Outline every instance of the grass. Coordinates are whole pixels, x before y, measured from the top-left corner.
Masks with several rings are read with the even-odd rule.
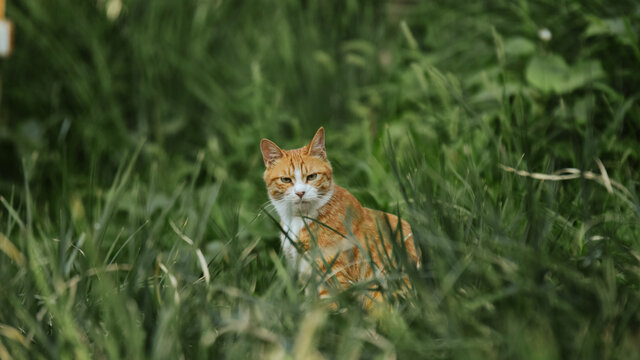
[[[640,159],[640,72],[638,7],[633,1],[606,2],[602,0],[462,2],[409,1],[339,2],[108,1],[86,2],[9,1],[6,16],[16,23],[16,48],[12,57],[0,62],[3,84],[0,114],[0,273],[3,280],[0,302],[0,359],[43,358],[398,358],[631,359],[640,354],[640,201],[637,195]],[[326,128],[328,154],[338,181],[367,206],[400,214],[410,222],[422,252],[422,269],[408,273],[415,290],[402,300],[386,293],[386,305],[368,313],[357,305],[362,286],[335,294],[342,311],[332,312],[312,296],[305,296],[305,286],[280,255],[278,229],[264,209],[267,199],[258,142],[264,136],[289,149],[307,142],[321,124]],[[537,33],[546,27],[553,35],[547,42]]]

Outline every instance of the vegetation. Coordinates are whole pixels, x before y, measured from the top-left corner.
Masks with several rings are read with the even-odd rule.
[[[631,359],[640,355],[640,102],[640,8],[636,1],[575,0],[555,1],[245,1],[37,0],[8,2],[7,15],[16,25],[16,52],[2,63],[2,102],[0,108],[0,359],[43,358],[296,358],[400,358]],[[310,295],[280,255],[278,228],[263,207],[267,202],[259,142],[265,136],[288,148],[305,144],[321,124],[327,130],[327,149],[339,184],[351,190],[365,205],[398,213],[411,222],[423,256],[423,269],[408,272],[415,289],[403,299],[386,294],[386,304],[370,312],[356,303],[362,287],[335,294],[341,310],[333,311]]]

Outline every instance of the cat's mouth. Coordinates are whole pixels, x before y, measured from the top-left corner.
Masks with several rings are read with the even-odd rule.
[[[295,202],[294,202],[293,206],[294,212],[296,212],[301,216],[307,216],[312,207],[312,205],[311,201],[307,200],[299,200]]]
[[[299,209],[305,210],[311,207],[312,203],[310,200],[305,199],[301,199],[299,200],[298,200],[294,203],[296,207],[301,208]]]

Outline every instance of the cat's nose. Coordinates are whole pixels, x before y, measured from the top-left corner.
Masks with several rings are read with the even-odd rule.
[[[296,195],[301,198],[304,196],[305,192],[303,191],[299,192],[296,192]]]

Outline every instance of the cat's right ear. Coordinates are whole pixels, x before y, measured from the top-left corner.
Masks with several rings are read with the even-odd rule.
[[[283,152],[276,144],[269,140],[263,138],[260,144],[264,162],[266,167],[270,167],[278,160],[283,157]]]

